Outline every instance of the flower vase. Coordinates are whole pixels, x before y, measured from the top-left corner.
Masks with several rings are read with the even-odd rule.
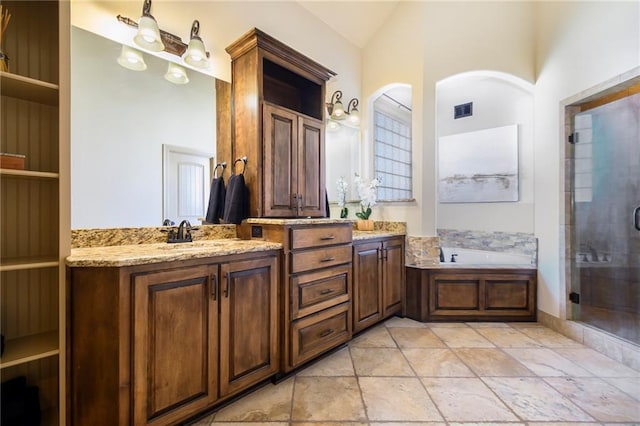
[[[364,220],[360,219],[356,221],[356,226],[359,231],[373,231],[374,227],[374,222],[372,219],[368,219]]]

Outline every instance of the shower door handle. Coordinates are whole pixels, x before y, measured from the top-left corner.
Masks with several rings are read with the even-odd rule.
[[[635,229],[640,231],[640,206],[639,206],[634,209],[633,218],[634,225]]]

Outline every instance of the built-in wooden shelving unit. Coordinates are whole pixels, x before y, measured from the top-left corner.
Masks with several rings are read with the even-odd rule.
[[[65,321],[65,277],[64,258],[68,255],[70,234],[69,223],[69,61],[70,5],[63,1],[2,1],[3,7],[13,15],[3,38],[3,48],[10,58],[10,72],[0,72],[0,152],[25,155],[25,169],[0,169],[0,328],[4,337],[5,348],[0,360],[0,380],[4,381],[24,375],[29,386],[38,386],[43,425],[65,425]]]

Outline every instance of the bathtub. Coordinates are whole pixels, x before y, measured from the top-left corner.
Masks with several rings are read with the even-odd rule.
[[[509,253],[470,249],[463,248],[441,247],[444,254],[445,264],[450,264],[453,254],[455,259],[455,263],[461,265],[532,265],[532,260],[530,255],[514,253]]]

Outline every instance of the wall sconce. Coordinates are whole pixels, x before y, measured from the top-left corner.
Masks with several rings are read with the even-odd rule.
[[[188,64],[198,68],[208,68],[208,53],[207,53],[203,42],[199,35],[199,20],[194,20],[192,25],[188,47],[183,59]]]
[[[154,52],[159,52],[163,51],[183,58],[184,62],[192,66],[199,68],[206,68],[209,64],[208,59],[211,53],[207,52],[203,42],[199,35],[199,21],[194,21],[191,28],[189,45],[185,44],[180,37],[159,29],[157,22],[150,12],[151,8],[151,0],[144,0],[141,18],[138,23],[129,18],[117,14],[117,20],[127,25],[139,29],[133,41],[139,46],[147,50]]]
[[[332,94],[330,102],[326,103],[326,107],[331,120],[346,120],[350,124],[355,126],[359,125],[360,121],[359,112],[357,108],[359,102],[357,98],[354,98],[349,101],[346,112],[341,101],[343,94],[339,89]]]
[[[345,118],[345,112],[341,101],[342,93],[339,89],[332,94],[330,102],[326,103],[328,113],[332,119],[337,120],[341,120]]]
[[[148,50],[155,52],[163,51],[165,47],[162,41],[159,28],[156,19],[150,14],[151,6],[151,0],[144,0],[142,12],[142,15],[139,20],[138,25],[138,31],[133,41],[139,46]]]

